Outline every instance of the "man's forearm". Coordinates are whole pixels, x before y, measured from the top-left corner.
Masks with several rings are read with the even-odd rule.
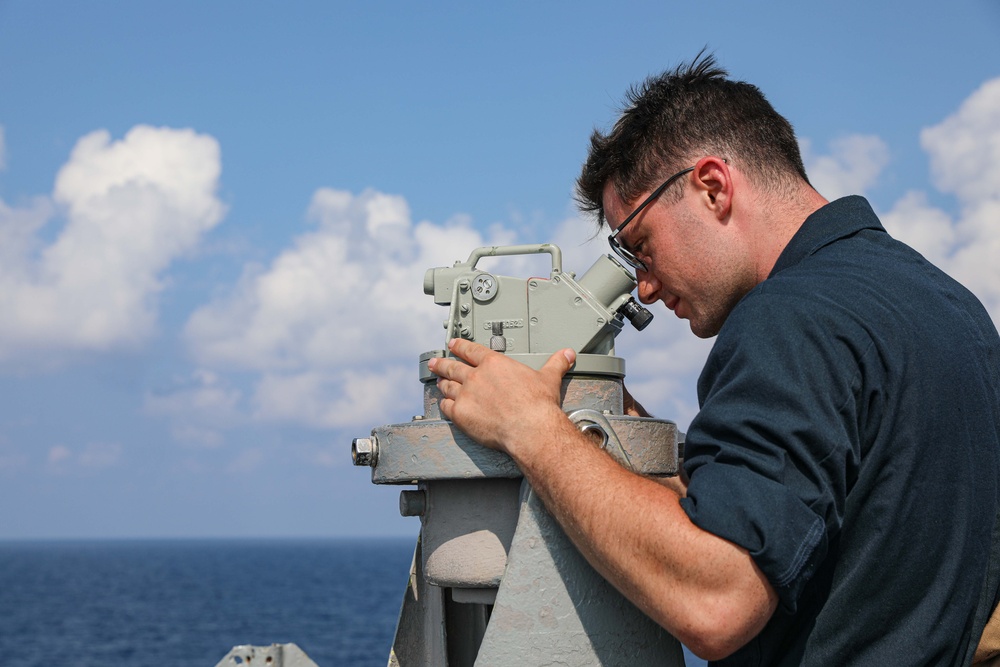
[[[595,568],[639,608],[698,653],[712,658],[727,655],[757,634],[774,611],[777,597],[746,551],[693,525],[679,503],[681,485],[664,485],[626,470],[605,452],[597,448],[567,420],[553,420],[551,427],[536,430],[549,436],[516,442],[508,450],[530,483],[579,550]]]

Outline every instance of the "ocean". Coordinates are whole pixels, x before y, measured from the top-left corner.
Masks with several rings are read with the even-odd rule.
[[[213,667],[236,645],[296,642],[321,667],[385,667],[414,548],[413,539],[374,540],[217,540],[0,542],[0,651],[4,664],[21,666],[128,667],[159,667],[184,664],[193,667]]]
[[[172,540],[0,542],[0,653],[3,663],[20,667],[159,667],[182,664],[192,667],[214,667],[235,645],[295,642],[321,667],[385,667],[413,554],[413,538],[348,540]],[[687,665],[704,665],[703,661],[689,659]]]

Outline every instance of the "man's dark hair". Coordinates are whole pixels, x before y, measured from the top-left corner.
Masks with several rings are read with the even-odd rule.
[[[609,134],[593,131],[589,154],[577,183],[577,201],[582,211],[596,214],[598,223],[604,223],[603,190],[610,179],[620,200],[628,203],[654,188],[671,173],[690,166],[689,162],[710,154],[725,158],[744,172],[757,186],[775,193],[785,192],[796,179],[808,181],[792,125],[776,112],[757,87],[749,83],[730,80],[726,71],[716,65],[715,58],[702,52],[691,63],[649,78],[640,86],[632,86],[626,96],[626,108]]]

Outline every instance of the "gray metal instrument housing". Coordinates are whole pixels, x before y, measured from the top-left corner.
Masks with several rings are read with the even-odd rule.
[[[571,346],[579,353],[612,354],[614,338],[623,328],[623,306],[635,303],[631,293],[636,287],[635,278],[616,260],[609,255],[599,258],[580,280],[562,270],[562,253],[556,245],[548,244],[477,248],[465,262],[457,262],[451,267],[434,268],[427,271],[424,280],[424,293],[433,296],[435,303],[449,307],[449,316],[444,324],[448,338],[461,337],[495,349],[498,337],[503,339],[504,352],[508,354],[550,353]],[[546,277],[518,278],[498,276],[476,268],[480,258],[530,254],[547,253],[552,257],[550,276]],[[645,313],[642,326],[652,317],[637,305]]]
[[[640,330],[652,317],[633,301],[634,277],[610,256],[599,258],[580,280],[562,270],[561,250],[553,244],[477,248],[466,261],[427,271],[423,291],[448,309],[445,348],[424,353],[419,359],[419,377],[424,387],[423,412],[408,423],[379,426],[351,444],[354,464],[371,468],[372,483],[417,485],[400,493],[400,514],[420,517],[421,529],[388,665],[511,666],[557,664],[575,667],[594,665],[684,665],[680,643],[626,600],[586,562],[542,504],[510,457],[472,441],[441,416],[436,378],[427,368],[429,358],[447,355],[447,341],[458,336],[479,343],[537,369],[557,350],[570,347],[578,351],[576,363],[563,379],[561,407],[581,431],[597,435],[599,445],[624,466],[642,475],[663,476],[677,474],[679,434],[673,421],[625,416],[623,408],[625,361],[614,355],[614,340],[628,317]],[[476,267],[482,257],[545,253],[553,258],[548,278],[517,278],[495,275]],[[547,434],[539,432],[537,446],[545,446]]]

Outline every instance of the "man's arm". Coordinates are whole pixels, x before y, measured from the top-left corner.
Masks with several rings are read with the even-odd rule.
[[[623,468],[605,452],[595,447],[569,420],[560,408],[560,380],[576,359],[572,349],[558,352],[538,371],[471,342],[455,338],[450,345],[452,352],[469,364],[448,359],[431,359],[429,368],[440,376],[441,412],[477,442],[509,454],[548,508],[589,563],[636,605],[699,655],[714,660],[730,654],[760,632],[777,607],[777,594],[745,550],[693,525],[679,503],[683,487],[662,485]]]

